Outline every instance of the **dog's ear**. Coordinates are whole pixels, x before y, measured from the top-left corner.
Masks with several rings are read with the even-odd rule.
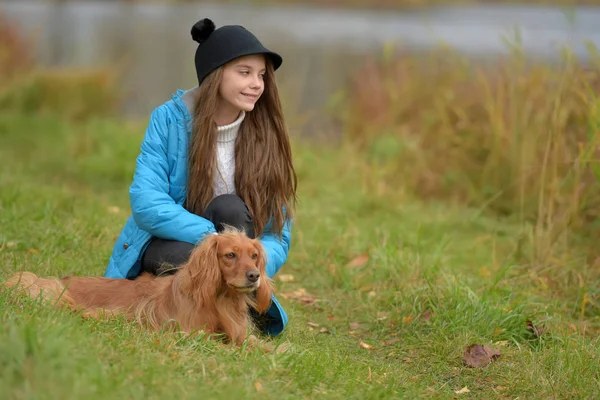
[[[257,266],[260,272],[260,284],[256,294],[256,310],[262,314],[268,310],[272,301],[273,287],[271,279],[267,275],[266,268],[267,258],[266,253],[262,245],[259,241],[255,241],[255,246],[258,252]]]
[[[220,238],[218,235],[209,235],[204,239],[202,243],[193,250],[187,263],[182,269],[179,286],[184,295],[191,297],[198,303],[205,304],[209,304],[214,301],[217,295],[217,291],[221,285],[222,280],[218,257],[218,246]]]

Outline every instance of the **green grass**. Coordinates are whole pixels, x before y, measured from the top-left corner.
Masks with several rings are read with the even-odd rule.
[[[0,397],[4,399],[191,398],[446,398],[512,399],[519,398],[599,398],[600,392],[599,309],[583,301],[583,291],[592,292],[592,287],[558,291],[519,262],[529,250],[527,233],[531,228],[510,219],[491,218],[479,210],[448,203],[424,203],[381,181],[362,154],[345,146],[338,148],[295,142],[295,155],[300,184],[300,202],[288,264],[279,273],[293,275],[294,281],[275,281],[279,297],[290,316],[289,328],[278,338],[260,338],[276,351],[245,347],[238,349],[207,341],[202,336],[150,333],[122,320],[106,322],[85,320],[34,301],[0,292]],[[144,127],[106,119],[71,125],[53,116],[0,115],[0,281],[19,269],[46,275],[102,275],[113,244],[129,212],[127,193]],[[464,348],[474,342],[498,348],[503,355],[485,368],[466,368],[461,361]],[[537,325],[545,324],[548,333],[537,339],[525,326],[529,318]],[[302,293],[303,288],[309,304],[296,301],[291,293]],[[454,394],[466,385],[470,393]],[[571,262],[578,263],[574,248]]]

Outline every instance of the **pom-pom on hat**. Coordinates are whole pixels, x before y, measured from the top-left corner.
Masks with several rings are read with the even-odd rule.
[[[228,25],[215,29],[215,25],[212,20],[205,18],[195,23],[191,30],[191,35],[194,41],[198,42],[199,44],[195,54],[195,64],[198,81],[200,85],[205,77],[217,68],[239,57],[256,54],[264,54],[269,57],[276,71],[282,64],[282,57],[278,54],[264,47],[260,41],[249,31],[244,27],[237,25]]]

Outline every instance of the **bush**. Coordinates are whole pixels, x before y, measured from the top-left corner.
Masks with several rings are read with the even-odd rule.
[[[17,76],[31,70],[32,64],[32,57],[29,51],[30,48],[26,40],[22,37],[15,24],[10,23],[7,19],[0,14],[0,89]]]
[[[79,120],[95,116],[105,116],[116,112],[120,99],[120,91],[118,85],[119,74],[115,68],[73,69],[66,68],[46,69],[37,69],[29,50],[34,47],[24,38],[16,25],[12,24],[0,15],[0,110],[29,113],[51,112],[72,120]]]
[[[17,81],[0,95],[0,108],[4,109],[27,113],[36,113],[47,112],[60,115],[68,119],[76,121],[96,116],[106,116],[113,115],[117,110],[120,99],[120,92],[118,86],[118,76],[111,68],[100,68],[96,69],[52,69],[37,71]]]

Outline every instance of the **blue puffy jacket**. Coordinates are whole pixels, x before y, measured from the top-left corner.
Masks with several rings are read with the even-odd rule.
[[[171,100],[159,106],[152,112],[136,163],[136,168],[130,191],[130,199],[132,214],[128,219],[115,244],[104,277],[134,279],[141,272],[141,257],[152,236],[195,244],[207,234],[216,232],[214,225],[211,221],[186,211],[182,205],[186,195],[187,173],[187,149],[192,127],[193,93],[196,88],[189,91],[178,90]],[[277,234],[270,232],[271,223],[267,224],[265,231],[259,239],[264,246],[267,256],[267,274],[271,279],[286,262],[291,240],[291,221],[285,224],[281,239]],[[289,319],[274,295],[273,303],[267,313],[269,317],[266,325],[262,327],[265,334],[276,335],[281,334]]]

